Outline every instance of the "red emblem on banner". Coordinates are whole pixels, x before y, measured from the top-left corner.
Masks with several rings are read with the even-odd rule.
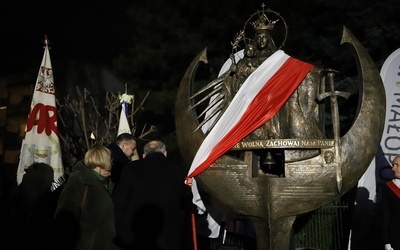
[[[32,108],[27,120],[27,127],[26,133],[27,133],[32,130],[33,126],[37,125],[37,133],[42,134],[44,130],[46,134],[48,136],[50,136],[52,132],[53,131],[58,137],[57,118],[56,114],[56,109],[54,106],[46,105],[42,104],[44,103],[38,103]]]

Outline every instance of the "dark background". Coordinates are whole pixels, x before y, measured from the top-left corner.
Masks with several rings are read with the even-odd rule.
[[[369,52],[379,71],[387,56],[400,47],[400,0],[285,0],[265,1],[211,0],[171,0],[167,1],[157,0],[133,1],[123,0],[75,1],[44,1],[1,1],[0,6],[0,78],[4,78],[8,84],[30,84],[34,86],[43,53],[43,39],[46,34],[50,41],[50,52],[58,98],[70,93],[78,86],[87,88],[101,99],[105,91],[123,92],[127,82],[129,94],[134,94],[137,100],[141,100],[147,92],[151,92],[142,111],[135,117],[139,124],[149,123],[157,126],[158,132],[152,136],[162,138],[168,145],[168,156],[180,161],[180,152],[176,142],[174,118],[174,105],[180,81],[188,65],[200,51],[207,47],[209,64],[203,66],[195,79],[205,83],[216,77],[220,68],[231,52],[231,42],[236,34],[242,29],[245,22],[264,2],[267,7],[280,13],[285,19],[289,27],[289,34],[283,50],[290,55],[318,66],[337,69],[340,73],[338,77],[348,76],[350,80],[357,75],[355,61],[350,52],[340,44],[343,26],[349,28]],[[352,93],[354,97],[340,110],[340,114],[345,115],[347,111],[356,109],[356,93]]]
[[[215,78],[223,62],[228,58],[231,51],[231,42],[236,34],[242,29],[245,22],[256,10],[261,8],[262,1],[213,0],[195,1],[174,0],[170,1],[149,0],[143,1],[29,1],[22,3],[15,1],[3,1],[0,5],[0,76],[10,84],[25,82],[34,84],[43,54],[43,39],[46,34],[50,41],[50,52],[58,98],[70,92],[77,86],[86,87],[95,94],[102,95],[104,91],[124,92],[124,84],[127,83],[129,93],[135,95],[136,100],[141,100],[147,92],[151,92],[143,110],[136,118],[139,124],[149,123],[157,126],[158,131],[153,137],[161,137],[169,146],[172,157],[178,157],[179,151],[175,141],[174,104],[179,83],[186,69],[195,56],[207,46],[208,52],[209,64],[204,66],[198,76],[198,81],[206,82]],[[399,0],[339,0],[335,1],[317,0],[296,1],[292,0],[265,1],[266,7],[278,12],[284,17],[289,27],[289,34],[283,50],[290,55],[321,67],[328,67],[338,69],[340,74],[352,77],[356,76],[356,64],[350,52],[340,44],[343,26],[349,28],[369,52],[379,69],[387,57],[400,46],[400,35]]]

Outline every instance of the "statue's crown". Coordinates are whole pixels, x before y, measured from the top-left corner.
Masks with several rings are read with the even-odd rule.
[[[279,19],[274,21],[271,21],[267,16],[265,12],[265,6],[263,3],[262,8],[263,8],[262,11],[258,11],[259,15],[259,17],[256,21],[252,22],[251,23],[255,31],[262,30],[273,30],[274,27],[276,23]]]

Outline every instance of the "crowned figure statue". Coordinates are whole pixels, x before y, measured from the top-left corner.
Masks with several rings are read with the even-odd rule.
[[[193,87],[196,70],[199,64],[207,61],[205,48],[191,63],[182,79],[177,95],[175,107],[175,120],[178,141],[183,158],[190,166],[187,178],[193,178],[195,184],[192,188],[199,206],[207,207],[196,193],[197,186],[231,209],[250,218],[255,228],[258,250],[288,250],[293,224],[297,216],[316,209],[338,198],[356,185],[377,151],[384,125],[385,105],[385,93],[380,75],[367,51],[348,29],[344,26],[341,43],[351,48],[358,65],[360,98],[358,111],[351,127],[344,135],[340,134],[338,98],[347,98],[350,94],[336,89],[335,82],[336,70],[318,67],[290,56],[283,51],[288,32],[285,19],[277,12],[263,6],[248,18],[243,27],[233,39],[231,56],[222,67],[218,77],[195,92]],[[328,119],[331,123],[332,134],[327,136],[325,124]],[[325,106],[330,108],[330,112],[325,112]]]

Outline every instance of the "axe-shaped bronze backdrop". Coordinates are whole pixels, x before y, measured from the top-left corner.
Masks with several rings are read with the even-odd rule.
[[[287,76],[301,66],[283,70],[281,69],[296,63],[280,49],[286,40],[287,30],[286,22],[277,12],[267,9],[263,5],[261,10],[257,10],[245,23],[243,30],[239,32],[232,43],[231,65],[224,73],[204,87],[195,91],[194,80],[197,68],[201,62],[207,63],[206,48],[193,60],[182,79],[177,95],[175,110],[175,119],[178,142],[183,158],[187,164],[192,164],[198,152],[207,136],[216,137],[223,133],[220,129],[231,125],[229,121],[221,121],[236,112],[237,107],[229,108],[239,100],[247,97],[237,97],[245,91],[241,88],[252,88],[263,77],[251,75],[269,71],[278,53],[289,59],[281,64],[259,89],[257,95],[244,112],[245,119],[240,118],[234,122],[246,122],[240,127],[237,123],[223,136],[217,146],[229,147],[225,149],[213,149],[206,156],[221,152],[208,168],[194,176],[199,186],[212,196],[238,213],[248,215],[254,225],[258,250],[280,250],[289,249],[291,232],[296,216],[319,208],[338,198],[355,186],[371,162],[378,148],[383,130],[386,105],[384,87],[377,68],[366,50],[348,29],[344,26],[341,43],[349,46],[357,62],[359,79],[359,100],[356,116],[349,130],[342,137],[340,133],[339,112],[337,98],[347,98],[349,94],[335,90],[334,76],[336,71],[310,66],[300,80],[293,80],[293,76]],[[281,24],[283,34],[280,44],[276,44],[271,34]],[[328,116],[332,122],[332,138],[328,138],[325,128],[325,122]],[[239,47],[244,48],[244,52],[237,52]],[[329,107],[331,112],[325,112],[325,106]],[[264,98],[268,101],[256,103]]]

